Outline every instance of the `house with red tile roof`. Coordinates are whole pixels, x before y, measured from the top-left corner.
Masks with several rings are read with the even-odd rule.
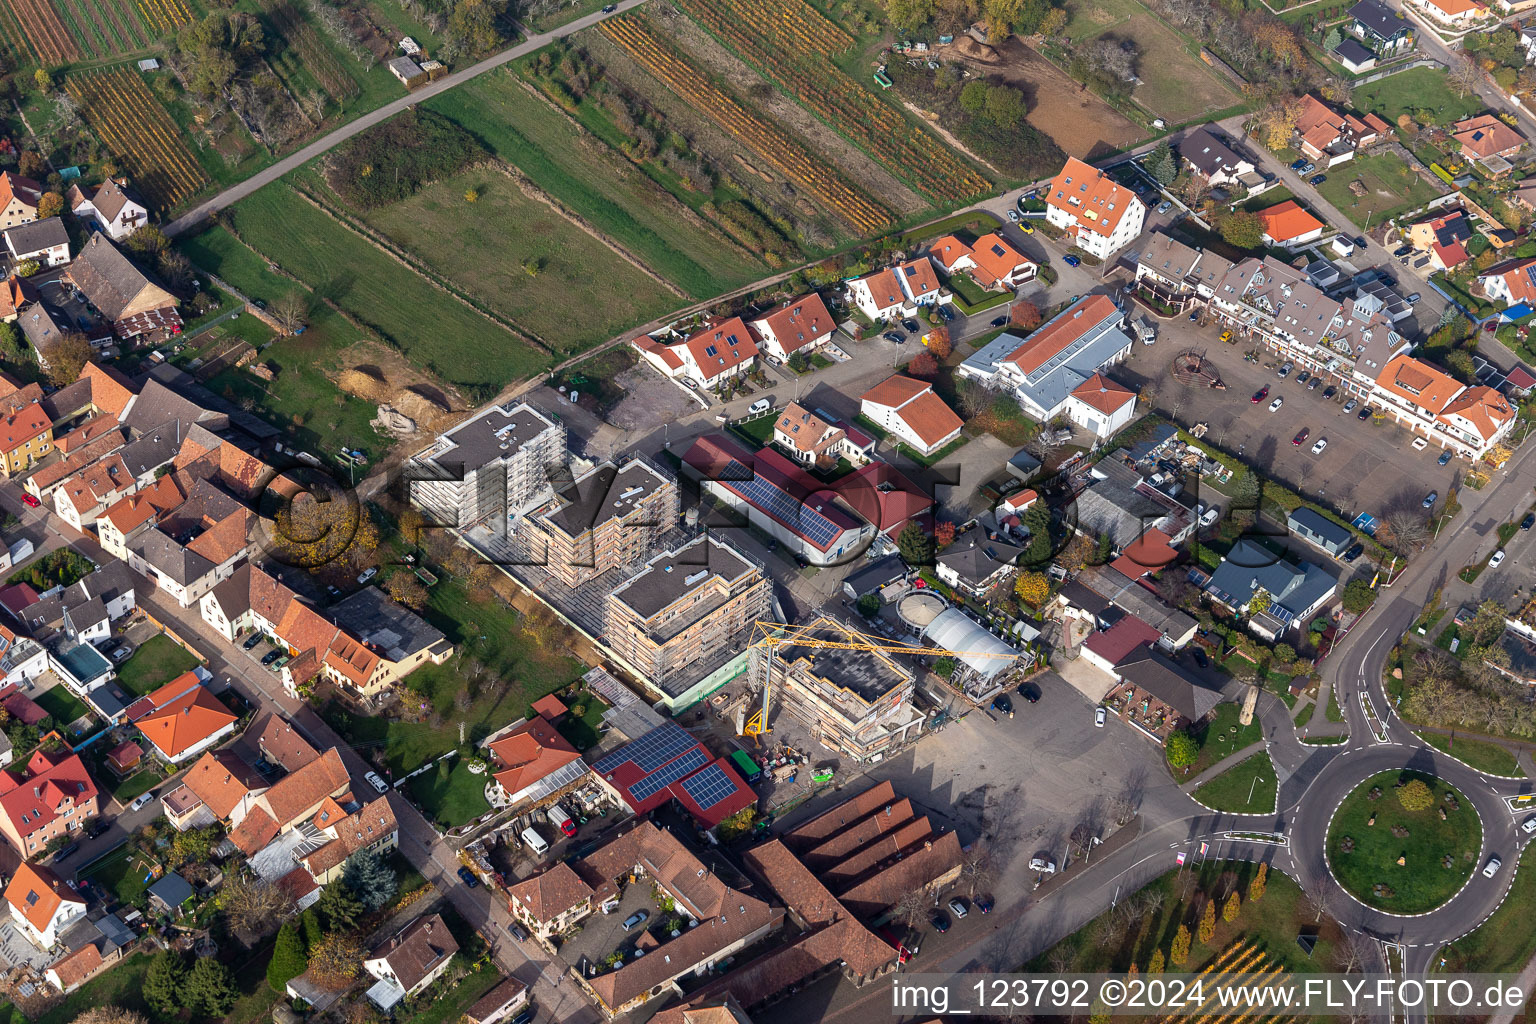
[[[1497,264],[1478,277],[1477,282],[1490,299],[1508,306],[1524,303],[1536,309],[1536,257],[1513,260]]]
[[[121,949],[111,948],[112,960],[104,960],[100,950],[95,942],[88,942],[76,950],[49,965],[44,972],[44,978],[62,994],[69,994],[121,957]]]
[[[51,840],[78,831],[99,811],[98,790],[79,756],[65,748],[51,754],[39,747],[22,768],[0,772],[0,831],[25,861],[40,856]]]
[[[242,821],[257,799],[268,787],[266,779],[231,749],[205,752],[181,777],[179,785],[161,794],[168,821],[179,830],[221,823],[230,828]]]
[[[1083,659],[1113,676],[1115,666],[1141,644],[1156,644],[1162,637],[1161,631],[1134,615],[1127,613],[1108,629],[1094,632],[1083,642],[1081,650]]]
[[[389,797],[385,794],[365,804],[352,814],[346,814],[334,800],[327,798],[310,822],[315,834],[313,841],[323,844],[317,848],[296,854],[298,861],[322,887],[340,877],[351,859],[361,856],[385,856],[398,847],[398,825]]]
[[[1138,393],[1112,380],[1101,373],[1096,372],[1070,393],[1066,405],[1066,414],[1070,420],[1102,438],[1111,436],[1134,418]]]
[[[507,887],[508,905],[511,915],[533,933],[547,939],[560,932],[592,912],[593,888],[565,861],[560,861],[550,868]]]
[[[487,799],[498,808],[546,800],[574,786],[586,777],[586,767],[577,751],[555,728],[550,720],[540,715],[485,743],[493,762],[491,778],[486,787]]]
[[[899,374],[889,378],[861,396],[861,414],[924,456],[931,456],[959,438],[964,421],[947,406],[929,383]]]
[[[930,513],[935,503],[932,493],[917,485],[888,463],[872,462],[836,482],[838,494],[851,508],[893,542],[911,521],[917,520],[926,532],[931,532]]]
[[[1145,221],[1146,207],[1128,186],[1120,184],[1103,172],[1074,157],[1069,157],[1065,165],[1040,195],[1046,206],[1046,219],[1053,225],[1067,232],[1078,247],[1092,256],[1104,260],[1140,235]]]
[[[1034,278],[1038,271],[1038,264],[1026,256],[1000,234],[993,232],[980,237],[971,245],[967,245],[953,236],[946,236],[938,240],[930,247],[929,256],[946,273],[966,273],[983,288],[990,291],[1016,288]]]
[[[53,869],[23,862],[17,868],[6,887],[5,896],[11,919],[33,943],[43,950],[49,950],[57,944],[62,933],[70,924],[86,915],[86,903]]]
[[[845,443],[847,435],[843,428],[830,422],[796,402],[791,402],[775,418],[773,441],[804,465],[825,469],[835,466],[838,458],[847,454]]]
[[[1485,386],[1468,387],[1429,362],[1400,354],[1385,365],[1373,388],[1371,405],[1400,425],[1440,446],[1470,459],[1479,459],[1504,440],[1513,429],[1516,418],[1514,407],[1504,396]]]
[[[37,182],[10,172],[0,172],[0,230],[37,221],[37,208],[42,192],[42,186]]]
[[[756,337],[739,316],[709,322],[685,338],[674,335],[663,337],[640,336],[633,343],[638,353],[667,376],[689,380],[699,387],[710,389],[747,373],[755,364],[759,352]]]
[[[1390,125],[1373,113],[1358,116],[1352,113],[1341,113],[1314,95],[1309,94],[1302,96],[1295,126],[1295,132],[1298,148],[1309,159],[1327,167],[1352,159],[1358,149],[1370,146],[1391,133]]]
[[[275,837],[313,818],[327,799],[336,800],[350,791],[350,778],[337,748],[331,748],[319,757],[278,780],[264,793],[257,796],[242,821],[230,831],[229,838],[247,856],[254,855]]]
[[[785,362],[794,354],[803,351],[809,353],[829,341],[836,325],[819,293],[814,291],[787,301],[771,312],[749,322],[760,340],[762,352]]]
[[[401,1001],[419,993],[442,975],[460,948],[440,915],[430,914],[416,919],[373,949],[363,964],[365,970],[377,982],[367,990],[368,1000],[384,1012],[389,1012]]]
[[[1411,225],[1408,230],[1408,239],[1415,249],[1429,253],[1431,265],[1439,270],[1448,271],[1466,262],[1469,256],[1465,247],[1472,234],[1469,219],[1461,209],[1443,212],[1428,219]]]
[[[1526,140],[1520,133],[1492,113],[1485,113],[1453,123],[1450,130],[1452,138],[1461,148],[1462,157],[1470,161],[1484,163],[1499,158],[1507,159],[1514,156],[1524,147]],[[1507,171],[1507,164],[1501,168]]]
[[[873,321],[887,321],[914,315],[923,307],[953,302],[953,294],[941,287],[935,269],[927,257],[919,258],[874,272],[849,283],[847,300]]]
[[[26,470],[53,450],[52,420],[43,404],[43,397],[40,385],[33,383],[0,396],[0,471],[7,477]]]
[[[1295,246],[1302,245],[1320,238],[1327,226],[1293,200],[1287,200],[1274,206],[1258,211],[1258,216],[1262,224],[1262,239],[1269,244],[1283,246]]]
[[[142,700],[129,708],[129,716],[136,728],[150,743],[161,758],[174,765],[187,761],[213,746],[234,732],[238,717],[204,686],[195,673],[189,671],[145,697],[152,708],[134,714]]]

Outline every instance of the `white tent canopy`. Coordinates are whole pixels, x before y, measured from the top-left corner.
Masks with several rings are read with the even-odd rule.
[[[956,655],[967,667],[983,678],[989,679],[1010,669],[1019,652],[956,608],[949,608],[934,618],[925,629],[923,635],[930,642],[944,649],[962,653]]]

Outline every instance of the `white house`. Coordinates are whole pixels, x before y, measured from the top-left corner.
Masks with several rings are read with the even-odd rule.
[[[827,342],[835,328],[834,320],[818,293],[813,292],[791,300],[765,316],[752,321],[750,325],[761,341],[761,349],[769,355],[785,362],[798,351],[813,351]]]
[[[848,300],[873,321],[886,321],[915,314],[920,307],[952,302],[954,297],[941,289],[934,268],[925,256],[915,260],[879,271],[853,281],[849,285]]]
[[[7,251],[15,261],[34,260],[44,268],[62,265],[70,260],[68,235],[60,217],[52,217],[4,229],[3,234]]]
[[[459,947],[440,916],[433,914],[414,920],[373,950],[363,964],[364,970],[378,982],[367,990],[367,997],[381,1010],[387,1012],[402,1000],[420,992],[443,974]]]
[[[1243,176],[1254,172],[1257,168],[1252,161],[1232,148],[1221,136],[1215,124],[1206,124],[1186,135],[1179,145],[1179,155],[1189,168],[1203,178],[1213,187],[1234,183]]]
[[[861,413],[902,442],[926,456],[935,454],[960,436],[964,421],[948,407],[928,383],[896,374],[861,396]]]
[[[1072,422],[1091,431],[1100,438],[1109,437],[1134,419],[1137,393],[1113,381],[1099,373],[1094,373],[1090,378],[1071,392],[1065,406],[1065,413]]]
[[[812,466],[831,466],[844,452],[845,430],[827,421],[793,401],[775,419],[773,440],[799,462]]]
[[[665,339],[642,335],[632,342],[640,355],[666,375],[691,381],[700,388],[713,388],[749,371],[755,363],[759,350],[753,335],[739,316],[709,323],[686,338]]]
[[[1102,172],[1078,159],[1069,157],[1063,169],[1051,182],[1042,198],[1047,206],[1046,218],[1048,222],[1068,232],[1077,246],[1094,257],[1105,259],[1140,235],[1146,217],[1146,207],[1130,189],[1117,183]]]
[[[13,923],[40,949],[48,950],[56,945],[62,932],[72,923],[86,915],[86,902],[57,874],[47,867],[21,862],[6,888],[5,896]]]
[[[979,285],[989,290],[1014,289],[1034,278],[1038,271],[1038,264],[1030,259],[999,234],[990,233],[977,239],[974,245],[968,245],[950,234],[935,241],[929,251],[929,256],[939,268],[952,275],[961,272],[968,273]]]
[[[97,227],[115,241],[123,241],[135,231],[148,223],[149,213],[146,207],[130,197],[118,182],[110,180],[97,187],[73,185],[68,191],[67,201],[72,212],[77,218],[94,222]]]

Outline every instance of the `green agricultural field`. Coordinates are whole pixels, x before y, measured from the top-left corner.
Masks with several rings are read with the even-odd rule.
[[[684,301],[544,204],[527,197],[512,180],[494,169],[477,168],[431,186],[407,200],[366,213],[365,219],[374,228],[429,263],[436,272],[562,352],[577,352],[682,305]],[[471,190],[478,195],[473,203],[464,198]]]
[[[664,277],[695,298],[705,299],[769,275],[770,269],[727,241],[722,234],[681,217],[684,207],[645,174],[525,91],[509,73],[488,74],[432,99],[426,106],[464,126],[500,157],[515,165],[539,186]]]
[[[1443,124],[1469,116],[1484,109],[1482,101],[1473,93],[1462,96],[1450,86],[1444,72],[1431,68],[1415,68],[1357,88],[1354,93],[1353,104],[1357,109],[1376,113],[1393,125],[1401,114],[1408,113],[1417,119],[1426,115],[1433,123]]]
[[[1381,223],[1399,213],[1415,209],[1441,194],[1393,153],[1382,152],[1361,155],[1329,171],[1325,182],[1317,187],[1320,194],[1342,212],[1358,227]],[[1350,191],[1349,184],[1358,178],[1368,190],[1365,196],[1357,197]]]
[[[232,207],[234,229],[248,245],[390,340],[408,358],[445,381],[484,396],[515,379],[532,375],[549,363],[549,356],[529,347],[499,325],[435,286],[360,236],[309,205],[281,181],[263,189]]]

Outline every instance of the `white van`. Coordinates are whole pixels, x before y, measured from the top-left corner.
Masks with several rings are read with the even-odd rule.
[[[549,845],[534,827],[529,826],[521,834],[521,840],[537,855],[541,856],[549,850]]]
[[[764,398],[758,400],[751,404],[748,411],[748,415],[756,415],[766,413],[772,406],[772,401],[768,398]]]

